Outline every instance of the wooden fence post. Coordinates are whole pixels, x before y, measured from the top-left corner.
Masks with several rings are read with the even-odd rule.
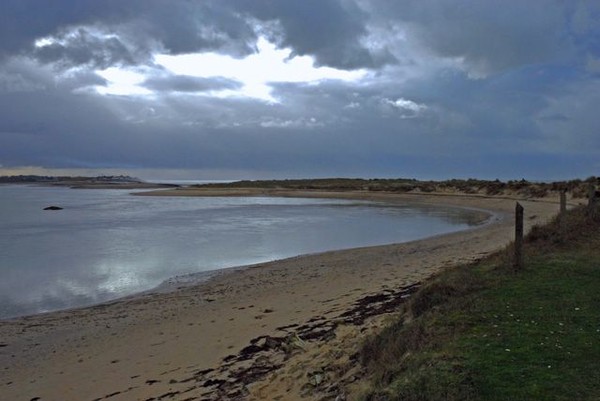
[[[595,185],[590,183],[590,185],[588,188],[588,215],[592,217],[592,218],[595,217],[596,213],[596,203],[598,199],[596,197],[596,187]]]
[[[566,223],[565,224],[566,216],[566,189],[562,189],[560,192],[560,210],[558,218],[559,228],[561,232],[564,232]]]
[[[560,191],[560,213],[561,219],[565,217],[564,216],[566,212],[566,189],[564,189]]]
[[[515,226],[514,257],[513,268],[516,270],[521,270],[523,267],[523,242],[524,230],[523,226],[524,214],[524,208],[517,201],[515,211]]]

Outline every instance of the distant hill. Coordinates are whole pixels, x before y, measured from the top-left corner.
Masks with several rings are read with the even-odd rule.
[[[17,176],[0,176],[0,183],[142,183],[140,179],[128,176],[121,175],[117,176],[98,176],[94,177],[76,176],[50,176],[28,175],[19,175]]]
[[[49,186],[56,186],[69,187],[75,189],[146,189],[175,188],[180,185],[171,184],[149,183],[137,178],[123,175],[113,176],[98,176],[94,177],[76,176],[49,176],[27,175],[21,175],[17,176],[4,176],[0,177],[0,184],[35,184]]]

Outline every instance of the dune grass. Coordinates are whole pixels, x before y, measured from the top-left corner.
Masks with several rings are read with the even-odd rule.
[[[532,230],[526,241],[525,270],[515,272],[510,266],[510,248],[482,262],[449,270],[429,282],[407,305],[396,321],[381,332],[366,341],[359,356],[370,380],[359,399],[372,401],[397,400],[600,400],[600,217],[582,208],[572,211],[561,222],[557,219],[549,224]]]
[[[503,182],[499,180],[455,179],[442,181],[420,180],[403,178],[383,179],[337,178],[311,179],[265,180],[247,180],[224,183],[215,183],[195,185],[194,187],[207,188],[244,188],[338,191],[358,191],[404,193],[410,192],[429,193],[433,192],[475,194],[491,196],[506,195],[528,197],[543,197],[564,190],[569,191],[574,198],[583,198],[587,196],[589,184],[600,185],[600,177],[590,177],[585,180],[580,179],[547,183],[522,180],[514,180]]]

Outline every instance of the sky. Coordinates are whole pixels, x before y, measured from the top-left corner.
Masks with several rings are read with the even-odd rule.
[[[242,179],[336,177],[447,179],[458,178],[554,180],[600,176],[600,0],[587,0],[95,0],[1,0],[0,11],[0,174],[128,174],[147,179]]]

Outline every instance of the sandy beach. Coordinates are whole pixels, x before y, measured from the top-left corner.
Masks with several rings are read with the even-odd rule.
[[[407,243],[337,251],[308,255],[242,268],[231,269],[197,285],[180,287],[169,292],[144,294],[92,307],[0,321],[0,400],[183,400],[253,399],[261,400],[330,399],[353,399],[347,389],[360,377],[359,367],[352,360],[353,351],[365,334],[377,329],[404,298],[417,289],[419,283],[446,267],[479,259],[503,247],[512,239],[514,199],[444,194],[392,194],[241,190],[236,191],[181,189],[150,194],[189,196],[246,196],[250,195],[348,198],[391,202],[415,202],[481,209],[493,212],[490,222],[475,229]],[[557,198],[518,201],[525,207],[527,226],[546,221],[558,211]]]

